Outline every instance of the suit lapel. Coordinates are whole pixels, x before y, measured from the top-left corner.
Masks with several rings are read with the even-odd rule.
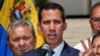
[[[71,50],[69,46],[64,42],[64,47],[60,56],[69,56],[71,52]]]
[[[79,50],[77,50],[73,48],[68,45],[66,45],[68,44],[64,42],[64,47],[60,56],[79,56]]]

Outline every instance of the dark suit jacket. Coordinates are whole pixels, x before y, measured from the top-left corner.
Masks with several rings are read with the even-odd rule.
[[[60,56],[79,56],[79,50],[77,50],[69,46],[68,46],[65,42],[64,47]],[[42,54],[39,54],[43,51],[42,50],[41,48],[37,48],[39,49],[29,51],[29,52],[23,54],[22,56],[40,56]]]

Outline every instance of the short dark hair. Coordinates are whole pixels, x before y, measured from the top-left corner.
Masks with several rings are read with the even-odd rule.
[[[100,32],[98,33],[93,36],[92,43],[93,44],[94,39],[98,37],[99,35],[100,37]]]
[[[56,3],[52,2],[51,2],[49,3],[48,3],[42,6],[39,10],[38,15],[38,20],[40,24],[41,22],[42,16],[41,15],[43,10],[46,9],[44,10],[55,9],[59,9],[61,12],[63,22],[65,22],[65,15],[64,8],[60,5]]]
[[[92,12],[90,13],[92,17],[93,13],[93,11],[96,7],[100,6],[100,2],[99,2],[95,4],[94,5],[91,9],[90,11]]]

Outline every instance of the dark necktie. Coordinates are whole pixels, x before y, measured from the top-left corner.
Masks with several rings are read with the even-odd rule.
[[[55,53],[53,52],[55,51],[51,50],[49,51],[48,52],[48,56],[51,56]]]

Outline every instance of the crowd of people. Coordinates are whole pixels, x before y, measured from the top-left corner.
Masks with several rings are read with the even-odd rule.
[[[18,20],[14,21],[8,26],[7,33],[7,41],[6,41],[8,46],[12,52],[12,55],[15,56],[100,56],[100,49],[99,51],[100,44],[100,40],[99,42],[100,36],[100,2],[94,5],[92,9],[91,8],[91,13],[89,22],[92,30],[92,34],[89,39],[88,37],[87,40],[81,40],[81,43],[78,44],[74,47],[69,46],[67,42],[65,40],[64,42],[63,35],[64,32],[67,28],[67,22],[65,20],[65,13],[64,9],[60,4],[52,2],[46,4],[45,5],[40,8],[39,7],[38,14],[38,25],[37,23],[38,30],[42,32],[44,39],[44,43],[39,48],[35,49],[36,42],[37,36],[35,34],[34,26],[30,21],[26,20],[22,19],[24,20]]]

